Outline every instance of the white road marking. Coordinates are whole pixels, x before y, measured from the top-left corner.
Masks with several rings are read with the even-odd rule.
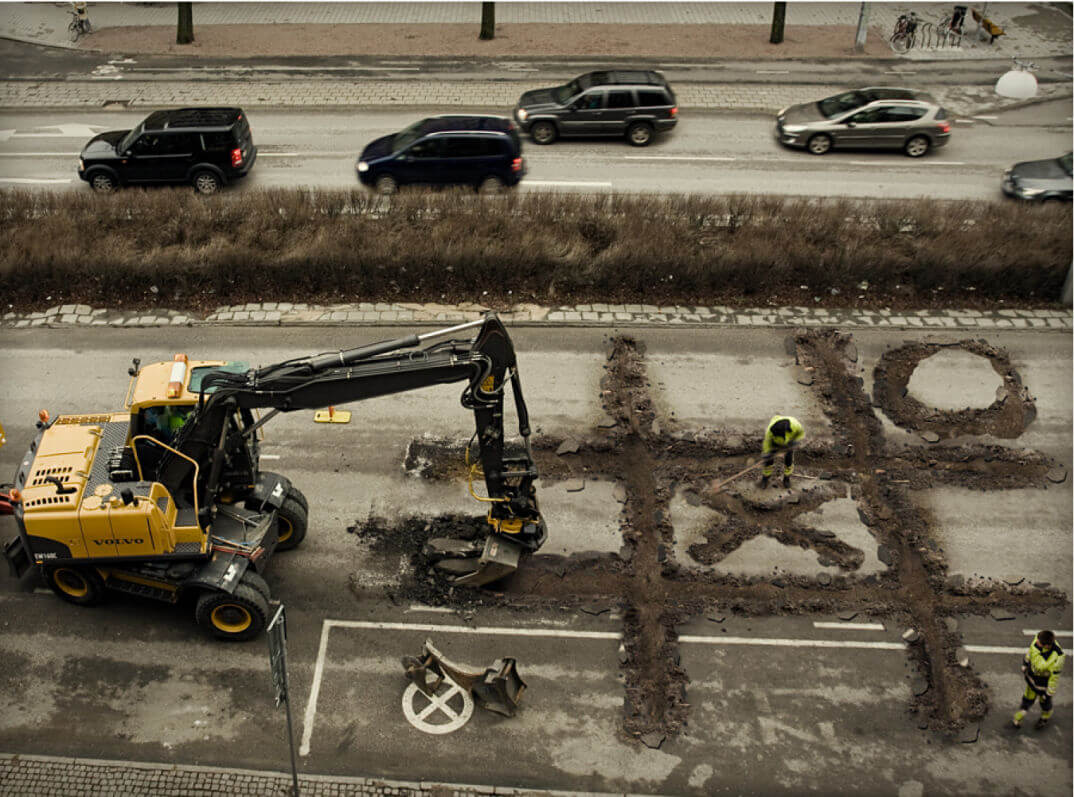
[[[420,71],[420,67],[378,67],[356,66],[323,67],[313,66],[308,67],[275,64],[259,67],[259,71],[306,72],[355,71]],[[214,66],[210,67],[137,67],[126,70],[132,72],[246,72],[254,71],[248,66]]]
[[[45,594],[52,595],[52,590],[47,588],[37,587],[32,591],[36,594]]]
[[[848,163],[855,165],[877,166],[884,167],[898,167],[910,165],[908,162],[888,162],[866,161],[848,161]],[[963,166],[968,165],[964,162],[938,161],[929,161],[925,162],[919,162],[923,165],[944,166]]]
[[[450,614],[454,613],[454,609],[447,607],[443,607],[419,605],[411,605],[407,611],[410,612],[425,612]]]
[[[976,122],[972,119],[964,119],[961,118],[953,120],[957,123],[972,124]]]
[[[0,183],[23,184],[64,184],[71,183],[72,179],[52,178],[0,178]]]
[[[1035,637],[1039,631],[1030,629],[1022,629],[1022,634],[1026,636],[1031,636]],[[1074,637],[1074,631],[1054,631],[1055,636],[1069,636]]]
[[[816,628],[835,629],[864,630],[871,630],[884,631],[884,625],[876,623],[858,623],[836,622],[814,621],[812,625]]]
[[[258,151],[258,157],[262,158],[269,157],[295,157],[300,154],[297,152],[292,152],[274,153],[262,152]]]
[[[355,629],[411,631],[433,633],[456,633],[472,635],[545,637],[550,638],[619,641],[623,635],[617,632],[579,631],[516,627],[492,627],[365,621],[353,621],[324,619],[310,693],[304,717],[304,725],[299,755],[304,757],[309,754],[318,698],[324,673],[329,634],[332,627]],[[685,635],[679,637],[679,642],[718,645],[844,649],[907,650],[907,644],[900,642],[875,642],[852,640],[829,640]],[[1023,653],[1022,647],[975,646],[967,645],[964,649],[972,653]]]
[[[595,182],[573,181],[552,181],[524,180],[522,185],[529,186],[564,186],[587,187],[606,187],[610,188],[613,184],[610,182]]]
[[[640,155],[628,155],[623,158],[634,160],[671,160],[680,161],[684,160],[689,161],[713,161],[728,162],[738,160],[734,157],[708,156],[702,156]],[[790,159],[774,159],[777,160],[792,160]]]
[[[757,70],[756,73],[759,74],[788,74],[791,72],[788,70]]]
[[[449,686],[444,694],[435,694],[430,697],[426,695],[413,683],[409,684],[405,690],[402,699],[402,707],[405,718],[415,727],[428,734],[441,735],[451,733],[465,725],[472,716],[474,709],[474,702],[470,694],[448,678],[445,677],[444,685]],[[427,722],[426,719],[436,710],[448,717],[448,722],[444,723]],[[414,702],[418,695],[431,702],[417,714],[414,710]],[[448,703],[456,695],[462,696],[462,709],[458,714]]]
[[[5,141],[12,138],[32,138],[57,137],[90,138],[106,128],[74,123],[51,126],[43,126],[39,129],[57,131],[53,132],[20,133],[15,129],[0,130],[0,141]]]
[[[13,152],[9,153],[0,153],[0,157],[77,157],[81,154],[78,152]]]
[[[912,75],[917,74],[917,71],[905,70],[885,70],[885,74],[904,75]]]
[[[972,118],[982,120],[995,120],[999,117],[992,115],[976,115]]]
[[[260,457],[262,459],[275,460],[279,460],[281,457],[281,455],[267,454],[261,454]]]

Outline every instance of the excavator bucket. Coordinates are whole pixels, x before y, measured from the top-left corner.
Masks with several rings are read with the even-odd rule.
[[[479,586],[496,581],[517,570],[523,549],[519,544],[491,534],[485,541],[479,557],[473,555],[477,552],[466,543],[459,545],[452,545],[456,541],[437,539],[427,542],[426,553],[446,557],[435,563],[435,568],[449,578],[454,585]]]
[[[492,666],[483,670],[477,670],[453,663],[436,649],[430,640],[426,640],[421,657],[403,657],[402,661],[407,677],[425,694],[432,697],[446,678],[471,694],[482,707],[508,717],[514,716],[526,687],[517,672],[515,658],[497,659]]]

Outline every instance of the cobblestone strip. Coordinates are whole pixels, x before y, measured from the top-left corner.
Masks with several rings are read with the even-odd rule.
[[[0,107],[15,109],[75,107],[80,108],[101,108],[110,106],[153,108],[197,104],[241,106],[247,108],[316,107],[387,107],[404,106],[497,109],[508,113],[522,92],[543,87],[548,81],[339,79],[328,78],[315,80],[299,79],[286,80],[125,81],[120,82],[15,80],[0,81]],[[675,86],[681,109],[714,109],[774,112],[789,105],[812,100],[846,89],[849,84],[811,84],[807,85],[680,83]],[[999,98],[990,86],[952,86],[932,89],[939,102],[956,114],[966,116],[987,110],[1000,110],[1016,101]],[[1035,102],[1071,96],[1071,83],[1041,85]]]
[[[597,303],[548,307],[531,304],[517,305],[499,314],[511,323],[590,326],[746,326],[767,327],[826,326],[844,328],[866,327],[951,330],[962,329],[1074,329],[1074,319],[1069,309],[1002,309],[989,312],[965,309],[899,311],[839,309],[810,307],[736,308],[721,306],[700,306]],[[202,318],[174,310],[123,311],[69,304],[27,314],[7,312],[0,319],[0,328],[26,328],[79,326],[102,327],[174,327],[212,324],[265,326],[292,325],[364,325],[379,326],[439,322],[453,323],[480,319],[490,308],[478,304],[366,303],[312,305],[304,303],[264,302],[220,307]]]
[[[194,794],[227,797],[234,795],[257,795],[261,797],[291,794],[291,773],[186,765],[102,760],[0,753],[0,794],[22,797],[53,797],[57,795],[143,795],[147,797],[187,797]],[[391,795],[419,797],[462,797],[470,795],[555,795],[559,797],[582,797],[584,793],[425,781],[404,781],[346,776],[298,775],[301,794],[313,797],[337,797],[341,795]]]

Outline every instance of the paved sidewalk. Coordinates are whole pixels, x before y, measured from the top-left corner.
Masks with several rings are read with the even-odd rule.
[[[299,24],[477,24],[480,18],[480,3],[199,3],[195,4],[195,28],[206,25]],[[498,3],[496,13],[498,25],[529,23],[564,24],[735,25],[770,25],[772,4],[759,2],[640,3],[558,2],[544,3]],[[987,13],[1003,27],[1006,34],[989,45],[968,34],[959,47],[927,47],[911,50],[905,57],[909,60],[941,60],[1019,56],[1071,55],[1070,18],[1052,4],[1018,3],[991,3]],[[4,3],[0,8],[0,37],[61,47],[72,47],[67,38],[66,3]],[[175,26],[176,12],[172,3],[90,3],[90,17],[98,30],[128,26]],[[787,27],[857,25],[859,10],[858,2],[793,2],[787,4]],[[892,31],[896,18],[909,7],[906,3],[869,3],[869,25],[884,31]],[[951,11],[952,3],[914,3],[913,10],[924,20],[936,24]],[[979,26],[970,18],[965,29],[972,34]]]
[[[0,753],[0,794],[22,797],[51,797],[73,795],[109,797],[113,795],[138,795],[142,797],[189,797],[194,794],[209,797],[232,797],[237,794],[264,797],[291,795],[292,779],[291,773],[158,763],[130,762]],[[593,792],[582,793],[420,781],[410,782],[372,778],[299,774],[300,794],[312,797],[340,797],[344,795],[419,797],[466,797],[470,795],[547,795],[557,797],[581,797],[598,794]]]
[[[514,325],[595,326],[621,327],[636,326],[710,326],[888,328],[953,330],[1012,329],[1031,330],[1074,329],[1071,311],[1063,309],[1002,309],[990,311],[963,309],[899,311],[846,309],[814,307],[735,308],[723,306],[670,306],[598,303],[561,306],[517,305],[499,314]],[[27,314],[5,313],[0,319],[0,328],[109,327],[169,327],[215,325],[284,326],[368,325],[383,326],[441,322],[450,323],[477,320],[490,308],[477,304],[447,305],[435,303],[359,303],[323,305],[296,303],[261,302],[219,307],[203,317],[167,309],[124,311],[70,304]]]

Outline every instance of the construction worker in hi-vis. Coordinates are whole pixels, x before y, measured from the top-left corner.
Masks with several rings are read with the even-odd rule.
[[[1043,728],[1048,724],[1052,711],[1052,702],[1066,655],[1056,642],[1054,632],[1047,630],[1042,630],[1037,634],[1024,657],[1021,669],[1027,685],[1021,701],[1020,709],[1014,714],[1013,723],[1014,728],[1020,728],[1026,712],[1038,697],[1040,698],[1041,716],[1035,725],[1036,730]]]
[[[784,473],[782,483],[784,487],[790,487],[790,478],[794,471],[793,456],[793,448],[804,436],[804,428],[798,420],[789,416],[776,415],[772,418],[767,426],[762,446],[763,462],[762,477],[760,485],[762,489],[767,487],[772,473],[773,458],[780,452],[784,452]]]

